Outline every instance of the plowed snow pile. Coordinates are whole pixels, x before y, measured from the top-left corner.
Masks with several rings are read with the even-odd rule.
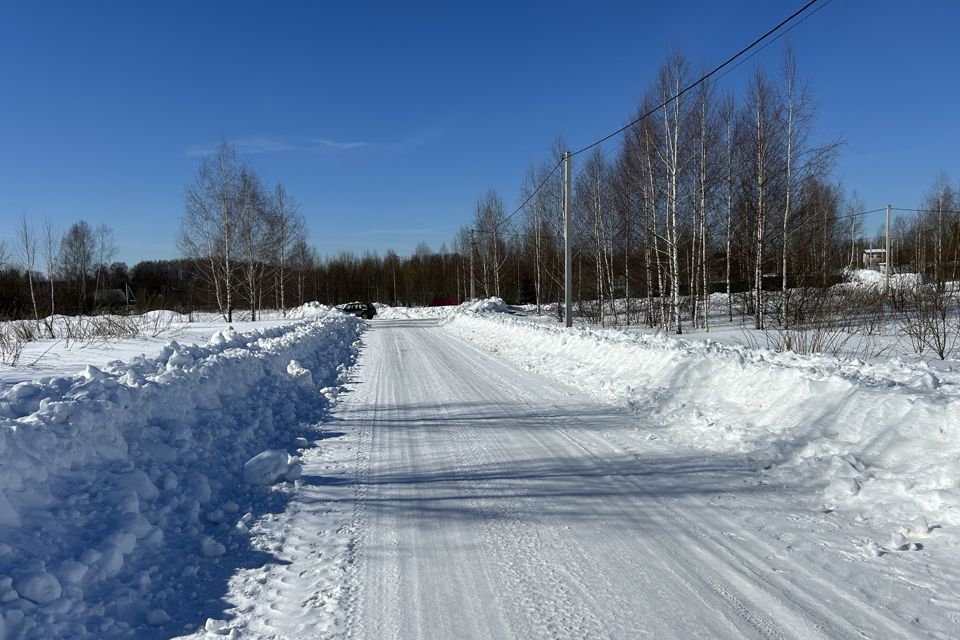
[[[306,444],[297,429],[322,416],[346,368],[356,359],[361,322],[320,307],[300,310],[304,321],[241,334],[231,329],[218,331],[205,346],[167,345],[158,357],[87,368],[80,376],[47,378],[15,385],[0,395],[0,638],[170,637],[201,615],[195,600],[221,591],[239,559],[250,555],[248,527],[258,509],[278,498],[272,484],[295,481],[299,473],[295,449]],[[144,624],[157,630],[144,636]]]
[[[759,470],[791,485],[816,487],[825,508],[848,511],[853,517],[922,528],[937,525],[960,525],[960,378],[955,371],[936,371],[925,365],[895,361],[879,364],[800,355],[655,336],[630,335],[614,330],[561,329],[492,313],[454,313],[445,323],[446,329],[532,369],[611,401],[626,402],[666,428],[658,435],[719,452],[738,452]]]
[[[377,310],[377,319],[435,319],[444,318],[451,314],[456,307],[446,306],[407,308],[409,307],[393,307],[385,304],[375,303]]]

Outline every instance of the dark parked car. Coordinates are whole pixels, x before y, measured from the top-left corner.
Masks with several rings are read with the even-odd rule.
[[[373,304],[365,302],[351,302],[339,307],[341,311],[352,314],[356,316],[370,320],[377,314],[376,309]]]

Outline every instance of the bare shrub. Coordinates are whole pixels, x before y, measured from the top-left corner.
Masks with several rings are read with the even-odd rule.
[[[147,334],[151,337],[156,337],[171,332],[174,322],[174,316],[172,313],[156,312],[152,314],[140,316],[133,316],[139,320],[141,333]],[[192,322],[192,312],[188,321]]]
[[[15,337],[20,341],[24,343],[37,340],[40,336],[39,325],[33,321],[18,321],[9,323]]]
[[[0,323],[0,363],[12,366],[16,365],[22,356],[24,347],[27,343],[38,339],[40,331],[39,322],[23,320],[21,321],[12,321]]]
[[[805,355],[821,353],[837,356],[845,352],[848,344],[855,335],[842,329],[825,325],[818,325],[810,328],[784,329],[764,329],[767,349],[778,352],[791,351]]]
[[[14,366],[18,363],[22,354],[24,343],[16,334],[10,325],[14,323],[3,323],[0,327],[0,363],[7,365]]]
[[[879,341],[889,323],[888,309],[883,291],[876,287],[843,285],[829,288],[803,287],[790,290],[790,321],[782,316],[782,305],[778,305],[778,326],[768,326],[761,331],[762,338],[753,335],[745,344],[765,347],[775,352],[792,351],[799,354],[821,354],[872,357],[878,356],[892,348]]]
[[[960,318],[956,296],[945,287],[938,287],[932,284],[917,284],[903,293],[902,308],[900,315],[900,327],[902,334],[906,336],[913,351],[920,356],[929,351],[943,360],[956,354],[960,345]]]
[[[128,316],[114,315],[84,316],[59,316],[46,318],[41,321],[13,321],[0,323],[0,363],[14,366],[20,361],[25,344],[47,338],[64,343],[67,348],[74,344],[84,347],[107,345],[113,340],[145,336],[156,337],[173,331],[174,315],[166,313]]]
[[[155,337],[163,333],[171,327],[172,319],[166,314],[156,314],[151,318],[144,316],[130,316],[108,315],[79,317],[67,323],[67,329],[70,333],[70,339],[81,342],[85,346],[106,344],[115,339],[135,338],[145,335]]]

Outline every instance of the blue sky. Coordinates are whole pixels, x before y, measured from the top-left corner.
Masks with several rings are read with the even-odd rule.
[[[195,171],[198,155],[226,136],[269,182],[282,181],[302,206],[315,246],[325,255],[342,249],[411,252],[419,240],[436,249],[470,219],[474,201],[489,186],[497,188],[512,209],[527,163],[545,158],[554,137],[560,133],[577,149],[625,123],[669,48],[678,45],[696,65],[713,66],[799,7],[802,2],[730,0],[723,2],[383,2],[7,2],[0,7],[0,237],[12,238],[10,226],[22,209],[38,222],[48,215],[61,231],[78,218],[112,226],[124,261],[174,257],[184,187]],[[960,179],[960,120],[957,116],[960,2],[923,0],[913,2],[834,0],[787,36],[820,105],[816,140],[844,139],[838,173],[849,191],[856,189],[867,207],[916,206],[940,169]],[[755,63],[775,70],[783,49],[777,42],[722,80],[721,87],[738,90]]]

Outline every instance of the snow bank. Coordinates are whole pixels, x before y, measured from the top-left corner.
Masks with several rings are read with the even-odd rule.
[[[10,638],[123,637],[145,624],[181,630],[191,603],[179,591],[192,584],[210,582],[221,557],[243,549],[258,493],[271,490],[258,480],[277,472],[269,481],[296,479],[300,468],[284,449],[302,443],[296,430],[303,421],[318,419],[326,409],[330,395],[320,390],[337,385],[356,356],[362,324],[354,318],[316,308],[311,320],[241,334],[231,329],[216,332],[206,345],[183,346],[171,341],[156,358],[141,358],[100,368],[88,366],[82,375],[19,383],[0,393],[0,629]],[[189,606],[179,618],[176,607]],[[256,482],[244,484],[246,474]]]
[[[301,318],[311,318],[328,315],[332,308],[315,301],[311,301],[287,311],[287,317],[296,319]]]
[[[384,319],[444,319],[456,314],[469,313],[501,312],[505,313],[515,310],[499,298],[493,297],[491,298],[464,302],[459,305],[449,306],[423,307],[393,307],[380,303],[375,303],[378,313],[377,318]]]
[[[880,365],[722,345],[708,341],[692,342],[659,336],[630,335],[612,330],[562,329],[495,314],[458,313],[445,322],[446,329],[533,369],[607,400],[624,401],[669,428],[662,434],[715,451],[738,452],[759,469],[768,469],[783,481],[818,487],[825,508],[849,510],[865,517],[890,518],[904,523],[922,515],[937,523],[960,524],[960,377],[954,371],[937,372],[924,365],[893,361]]]
[[[886,275],[882,272],[870,269],[844,269],[844,276],[847,281],[845,285],[861,286],[875,289],[884,287],[886,283]],[[910,289],[915,288],[922,283],[922,279],[920,275],[915,273],[892,273],[890,277],[890,284],[895,289]]]
[[[393,307],[380,303],[374,303],[377,310],[377,319],[441,319],[447,317],[459,307],[453,306],[419,307]]]
[[[463,303],[456,309],[456,313],[462,314],[495,312],[502,313],[510,312],[510,309],[502,299],[497,297],[489,298]]]

